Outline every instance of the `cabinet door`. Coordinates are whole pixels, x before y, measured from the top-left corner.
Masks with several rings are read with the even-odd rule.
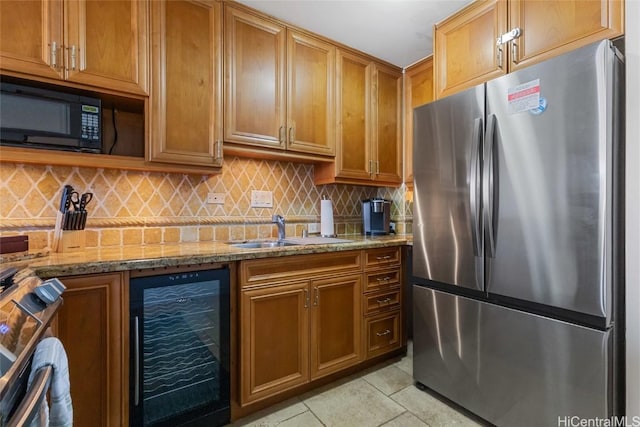
[[[311,378],[315,379],[358,363],[361,359],[362,350],[361,333],[361,278],[359,274],[335,278],[316,280],[312,280],[311,287],[312,308],[311,323]]]
[[[20,0],[14,1],[2,0],[0,4],[0,66],[3,71],[10,71],[32,75],[58,79],[63,77],[63,39],[62,35],[63,17],[62,0],[54,0],[26,1]]]
[[[371,154],[371,134],[370,130],[371,120],[371,105],[370,77],[372,64],[369,59],[346,52],[338,51],[337,64],[337,80],[338,84],[337,99],[337,147],[335,171],[335,176],[345,178],[367,181],[371,180],[370,170]]]
[[[147,94],[147,85],[148,1],[144,0],[96,1],[65,1],[65,16],[67,33],[65,43],[67,59],[67,79],[74,82],[115,90],[139,94]]]
[[[511,52],[510,57],[509,71],[513,71],[601,39],[612,38],[623,34],[624,17],[624,2],[620,0],[606,0],[600,1],[582,0],[547,1],[529,0],[510,0],[509,7],[509,28],[521,28],[522,35],[510,43]]]
[[[334,86],[335,64],[335,47],[330,44],[288,29],[287,34],[287,62],[288,66],[287,75],[287,150],[312,154],[335,155]]]
[[[126,416],[128,408],[128,380],[126,376],[125,361],[128,357],[128,304],[127,300],[128,290],[120,273],[100,275],[78,276],[60,278],[67,288],[63,295],[64,302],[57,316],[54,331],[65,347],[68,358],[74,417],[74,425],[83,426],[114,426],[127,424]]]
[[[221,18],[220,3],[212,1],[152,1],[152,30],[153,38],[152,57],[153,69],[151,98],[152,104],[150,123],[151,131],[149,160],[173,163],[210,166],[222,166],[221,139],[222,135],[221,80]]]
[[[496,38],[507,31],[507,0],[489,0],[475,2],[435,26],[434,37],[434,54],[435,96],[438,99],[506,73],[507,61],[506,52],[499,54],[496,44]]]
[[[402,72],[385,66],[374,65],[373,76],[373,89],[375,94],[373,108],[373,140],[375,164],[375,180],[390,184],[400,184],[402,180],[402,168],[401,161],[402,153],[401,122]]]
[[[413,185],[413,108],[433,101],[433,58],[430,56],[414,65],[406,69],[404,75],[404,98],[405,104],[404,137],[404,182],[408,185]]]
[[[270,20],[263,19],[225,4],[225,36],[224,40],[225,58],[225,114],[224,141],[230,142],[284,149],[286,134],[286,93],[285,80],[286,36],[285,27]]]
[[[278,286],[242,291],[240,312],[241,320],[240,356],[241,360],[240,374],[241,378],[241,401],[242,405],[266,398],[309,381],[309,296],[308,281],[301,281]]]

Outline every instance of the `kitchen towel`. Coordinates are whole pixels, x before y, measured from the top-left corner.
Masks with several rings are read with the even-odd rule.
[[[322,237],[331,237],[335,236],[334,225],[333,213],[332,200],[324,198],[321,201],[321,233],[320,233]]]
[[[54,337],[48,337],[40,341],[37,346],[33,359],[32,366],[28,382],[30,386],[37,371],[42,368],[49,366],[53,366],[53,373],[51,378],[50,389],[51,410],[50,411],[46,399],[44,399],[40,410],[44,420],[45,419],[49,421],[45,424],[51,427],[55,427],[60,426],[69,427],[73,425],[73,411],[70,393],[70,384],[68,366],[68,360],[63,346],[59,339]],[[36,417],[35,423],[39,426],[39,417]]]

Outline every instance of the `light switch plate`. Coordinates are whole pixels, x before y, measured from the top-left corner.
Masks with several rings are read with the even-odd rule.
[[[251,190],[251,207],[258,208],[273,208],[273,200],[272,191]]]
[[[319,233],[320,231],[320,224],[318,223],[310,223],[308,226],[308,232],[311,233]]]

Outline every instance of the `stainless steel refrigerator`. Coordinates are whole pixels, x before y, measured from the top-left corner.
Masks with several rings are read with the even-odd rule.
[[[414,380],[494,424],[506,426],[570,425],[571,417],[604,418],[623,412],[623,344],[622,211],[622,160],[624,66],[621,55],[609,41],[601,41],[414,109],[414,210],[413,255]]]

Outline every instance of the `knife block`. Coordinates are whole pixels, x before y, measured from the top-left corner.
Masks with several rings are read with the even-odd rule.
[[[62,230],[62,236],[57,252],[62,252],[62,253],[82,251],[85,249],[86,241],[86,234],[85,230]]]

